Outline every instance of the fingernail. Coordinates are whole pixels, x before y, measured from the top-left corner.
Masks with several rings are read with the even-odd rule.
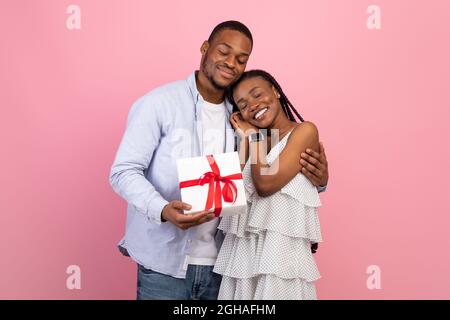
[[[301,164],[306,164],[306,161],[302,159],[300,161]]]
[[[311,153],[311,149],[308,148],[308,149],[305,150],[309,153],[310,151]]]
[[[302,158],[303,157],[306,157],[307,156],[306,153],[301,153]]]

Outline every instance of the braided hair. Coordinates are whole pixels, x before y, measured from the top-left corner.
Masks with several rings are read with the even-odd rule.
[[[226,98],[232,103],[233,107],[233,112],[240,111],[233,97],[233,93],[238,84],[243,80],[252,78],[256,77],[260,77],[267,81],[273,85],[280,95],[279,99],[282,109],[290,121],[297,122],[294,116],[294,113],[301,122],[305,122],[303,118],[295,108],[284,93],[281,87],[274,77],[267,72],[262,70],[249,70],[251,71],[244,72],[238,81],[236,82],[228,88],[225,93]],[[311,243],[310,251],[314,254],[318,251],[318,243]],[[270,136],[270,131],[268,133]]]
[[[243,80],[252,78],[256,77],[260,77],[272,84],[279,93],[280,97],[279,99],[282,109],[286,115],[288,119],[292,121],[297,122],[294,116],[294,113],[300,121],[300,122],[304,122],[304,120],[297,110],[294,107],[287,97],[284,93],[281,87],[274,77],[267,72],[262,70],[249,70],[251,71],[244,72],[238,81],[228,88],[226,92],[226,98],[232,103],[233,107],[233,112],[239,111],[238,107],[233,97],[233,93],[238,84]]]

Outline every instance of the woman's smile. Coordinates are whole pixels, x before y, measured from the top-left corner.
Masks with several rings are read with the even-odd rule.
[[[268,109],[268,107],[266,107],[262,109],[255,114],[254,118],[255,120],[259,120],[260,118],[264,116],[264,115]]]

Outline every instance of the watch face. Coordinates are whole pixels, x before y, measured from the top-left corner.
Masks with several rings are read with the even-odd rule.
[[[255,142],[264,140],[264,136],[260,133],[259,132],[257,133],[253,133],[249,135],[249,141],[251,142]]]

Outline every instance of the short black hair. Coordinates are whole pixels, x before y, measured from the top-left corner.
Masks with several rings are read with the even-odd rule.
[[[207,42],[211,43],[214,39],[221,31],[226,30],[232,30],[237,31],[245,35],[251,42],[252,48],[253,46],[253,38],[251,33],[249,29],[242,23],[238,21],[230,20],[231,21],[226,21],[219,24],[214,28],[210,35]]]

